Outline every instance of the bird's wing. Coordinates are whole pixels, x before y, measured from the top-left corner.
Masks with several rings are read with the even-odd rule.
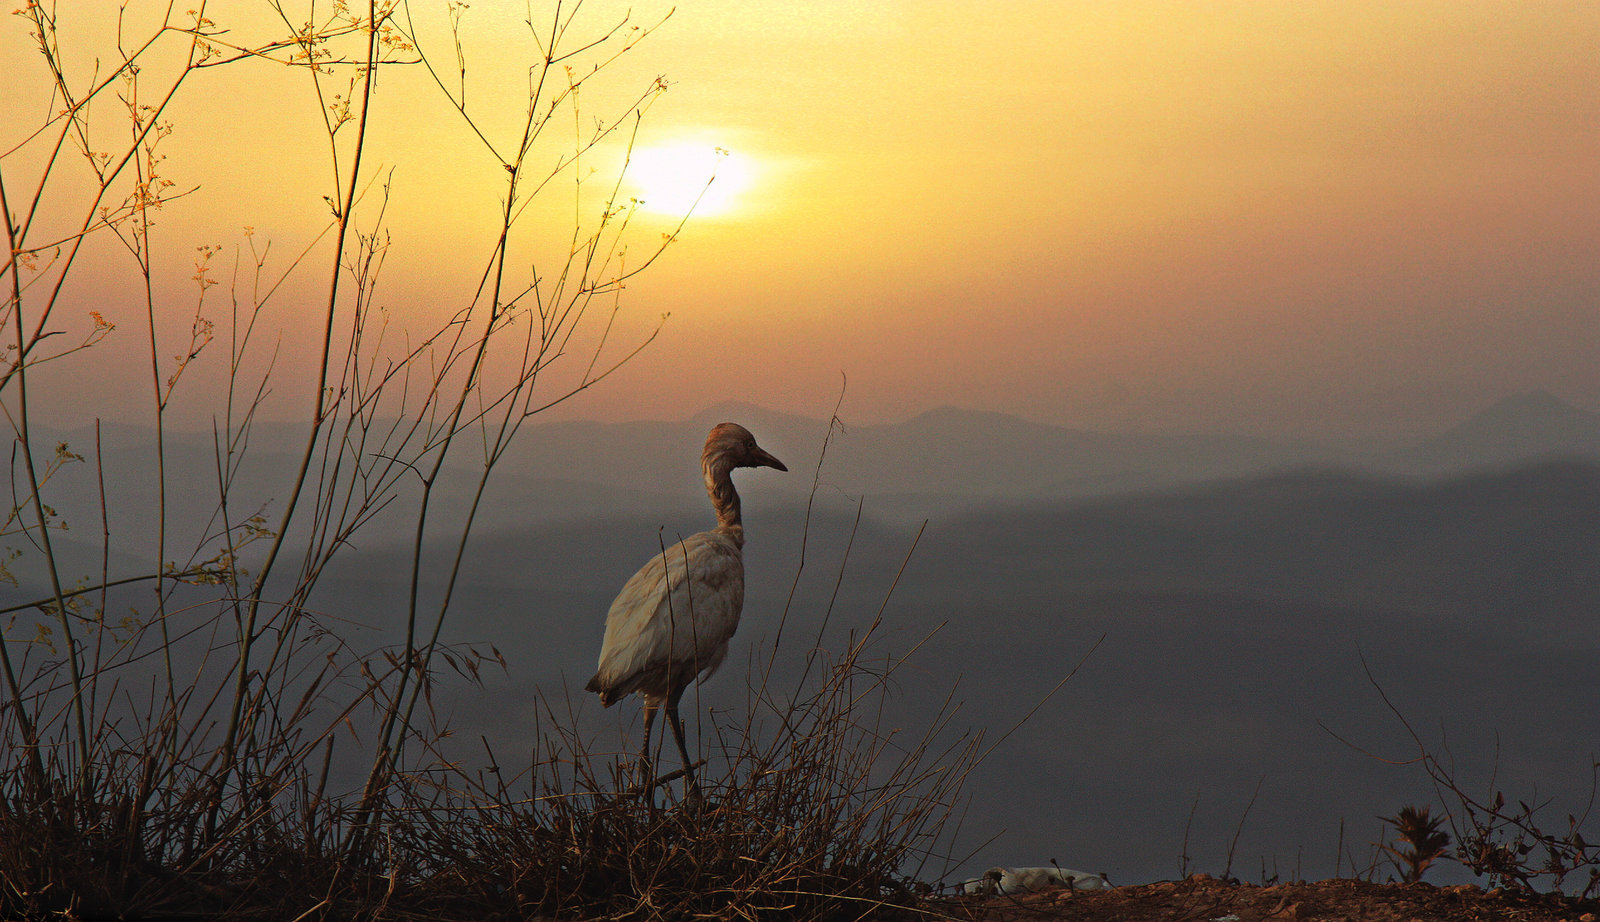
[[[728,537],[714,532],[704,532],[671,545],[645,565],[624,586],[608,612],[597,677],[601,685],[624,694],[628,683],[649,672],[667,669],[685,683],[697,673],[710,674],[725,657],[727,643],[737,627],[743,600],[743,568],[740,550]]]

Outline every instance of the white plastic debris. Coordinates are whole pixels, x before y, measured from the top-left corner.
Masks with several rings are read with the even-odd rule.
[[[997,867],[987,870],[982,876],[963,882],[963,892],[970,894],[1007,894],[1042,890],[1054,887],[1088,890],[1103,889],[1112,887],[1105,875],[1051,866],[1015,868]]]

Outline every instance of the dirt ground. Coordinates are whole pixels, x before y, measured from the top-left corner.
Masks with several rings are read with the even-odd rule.
[[[1298,922],[1522,922],[1598,922],[1600,901],[1523,895],[1469,885],[1438,887],[1428,884],[1379,884],[1344,879],[1266,886],[1228,883],[1202,874],[1182,880],[1093,891],[1056,889],[1024,894],[962,898],[953,916],[978,922]]]

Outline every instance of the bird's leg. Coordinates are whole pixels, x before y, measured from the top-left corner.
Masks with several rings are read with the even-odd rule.
[[[696,797],[699,793],[698,785],[694,774],[694,766],[687,751],[684,732],[678,706],[683,689],[679,688],[670,694],[666,703],[667,715],[681,756],[685,780],[685,796],[689,798]]]
[[[651,745],[652,727],[659,705],[646,704],[643,709],[644,715],[643,748],[641,753],[640,774],[640,787],[648,798],[655,784],[654,778],[653,763],[651,756]]]

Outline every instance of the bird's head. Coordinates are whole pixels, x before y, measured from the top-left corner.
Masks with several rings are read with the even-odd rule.
[[[703,453],[703,463],[708,467],[718,458],[727,469],[738,467],[769,467],[786,472],[788,468],[778,459],[758,446],[753,435],[740,424],[725,422],[714,427],[709,434]]]

